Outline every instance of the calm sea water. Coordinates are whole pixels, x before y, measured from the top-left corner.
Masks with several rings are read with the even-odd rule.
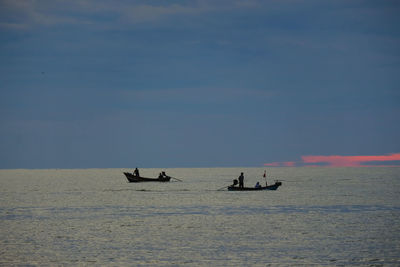
[[[258,181],[263,182],[264,168],[228,168],[166,169],[166,173],[185,182],[127,184],[122,172],[133,170],[121,169],[36,170],[0,170],[0,266],[21,265],[56,265],[155,266],[227,266],[308,265],[400,266],[400,168],[275,168],[267,169],[269,183],[278,177],[284,184],[276,191],[240,192],[217,191],[222,187],[228,185],[243,171],[245,175],[245,185],[252,186]],[[141,169],[141,175],[149,177],[155,177],[162,169]]]

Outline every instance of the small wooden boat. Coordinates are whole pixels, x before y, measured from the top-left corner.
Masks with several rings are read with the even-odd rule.
[[[169,182],[171,178],[172,177],[167,176],[158,178],[148,178],[139,176],[135,176],[133,173],[125,172],[124,173],[129,182],[135,182],[133,183],[142,182]]]
[[[267,190],[277,190],[278,187],[282,185],[282,183],[278,181],[276,181],[275,184],[267,186],[261,187],[245,187],[241,188],[237,186],[232,185],[228,187],[228,190],[231,191],[250,191]]]

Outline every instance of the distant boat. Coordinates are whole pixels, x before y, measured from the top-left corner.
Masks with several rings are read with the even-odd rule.
[[[278,181],[276,181],[275,184],[263,187],[245,187],[241,188],[237,186],[232,186],[234,185],[229,186],[228,189],[230,191],[250,191],[267,190],[277,190],[278,187],[282,185],[282,183]]]
[[[125,172],[124,173],[124,174],[130,183],[131,182],[135,183],[140,182],[169,182],[171,178],[170,176],[167,176],[159,178],[148,178],[139,176],[135,176],[133,173]]]

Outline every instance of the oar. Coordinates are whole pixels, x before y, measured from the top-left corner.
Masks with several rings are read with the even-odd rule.
[[[228,188],[230,186],[225,186],[216,190],[219,191],[223,189]]]
[[[181,182],[183,182],[183,181],[177,178],[173,177],[170,176],[170,178],[177,180]]]

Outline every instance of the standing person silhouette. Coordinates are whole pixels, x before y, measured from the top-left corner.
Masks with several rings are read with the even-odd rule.
[[[238,176],[239,184],[239,188],[244,188],[244,175],[242,171],[239,177]]]
[[[139,176],[139,172],[138,168],[135,168],[134,172],[134,176],[135,176],[139,177],[140,175]]]

